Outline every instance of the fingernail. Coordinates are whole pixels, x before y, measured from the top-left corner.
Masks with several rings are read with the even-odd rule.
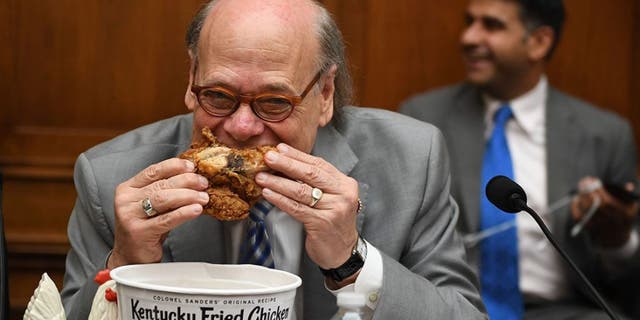
[[[186,164],[187,170],[193,172],[195,169],[195,164],[192,162],[188,160],[186,160]]]
[[[266,181],[266,177],[264,173],[258,173],[255,178],[256,182],[261,183],[262,183]]]
[[[192,211],[195,213],[201,213],[203,210],[203,206],[198,204],[199,205],[196,205],[192,206]]]
[[[278,154],[276,152],[270,151],[266,153],[265,158],[270,161],[276,161],[278,156]]]
[[[199,197],[203,200],[207,200],[208,202],[209,198],[209,195],[205,192],[199,192]]]
[[[266,196],[269,196],[274,194],[273,191],[267,188],[263,188],[262,190],[262,194]]]
[[[200,176],[198,177],[199,181],[199,184],[202,186],[207,187],[209,183],[208,184],[208,179],[202,176]]]
[[[280,152],[285,153],[289,151],[289,147],[285,144],[283,143],[281,143],[277,145],[277,148]]]

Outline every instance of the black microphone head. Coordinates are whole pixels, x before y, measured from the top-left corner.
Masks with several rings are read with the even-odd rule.
[[[525,193],[521,186],[506,176],[498,175],[490,179],[486,186],[485,192],[487,197],[490,202],[503,211],[511,213],[516,213],[522,211],[526,206],[527,198]]]

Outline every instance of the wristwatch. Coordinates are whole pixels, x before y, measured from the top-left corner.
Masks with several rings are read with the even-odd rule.
[[[322,274],[331,278],[337,282],[339,282],[351,276],[363,267],[366,258],[367,252],[367,247],[365,242],[359,234],[358,239],[356,244],[352,250],[351,255],[347,261],[339,267],[331,269],[326,269],[320,268]]]

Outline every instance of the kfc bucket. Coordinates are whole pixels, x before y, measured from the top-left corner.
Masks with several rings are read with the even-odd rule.
[[[242,320],[287,319],[293,318],[293,307],[296,289],[301,283],[301,278],[288,272],[251,265],[225,265],[190,262],[175,262],[124,266],[112,270],[110,274],[117,284],[119,320],[157,320],[161,319],[208,320]]]

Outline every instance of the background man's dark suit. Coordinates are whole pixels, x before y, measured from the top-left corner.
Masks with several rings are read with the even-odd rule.
[[[562,93],[550,87],[546,107],[546,134],[548,193],[548,202],[552,203],[568,194],[583,176],[596,176],[603,180],[620,184],[636,180],[636,153],[631,129],[627,121],[620,117]],[[479,211],[480,173],[485,143],[484,136],[485,129],[482,100],[479,91],[469,84],[458,84],[411,98],[400,108],[403,113],[434,124],[443,131],[452,160],[452,193],[462,209],[458,228],[465,233],[479,232]],[[597,249],[591,244],[586,232],[573,239],[568,232],[573,225],[568,207],[554,214],[552,232],[579,267],[596,286],[610,297],[624,300],[633,298],[637,293],[637,288],[625,282],[640,269],[640,257],[637,253],[630,261],[635,261],[634,265],[627,265],[618,273],[614,275],[604,271]],[[583,298],[590,296],[573,272],[567,271],[574,288],[582,293]],[[476,249],[469,253],[476,268],[479,257]]]

